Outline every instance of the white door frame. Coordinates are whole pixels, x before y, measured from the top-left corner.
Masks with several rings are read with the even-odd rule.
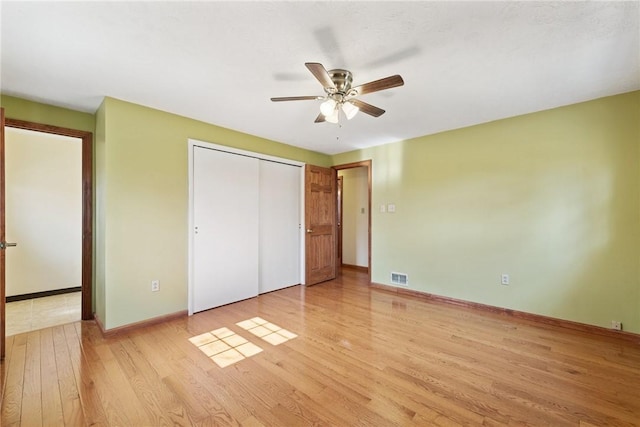
[[[234,148],[209,142],[189,138],[188,141],[188,181],[189,189],[188,222],[188,312],[191,316],[194,312],[194,303],[193,299],[194,291],[194,279],[193,275],[194,267],[194,208],[193,155],[195,146],[219,151],[234,154],[300,167],[300,223],[299,227],[300,239],[299,259],[300,265],[300,284],[305,285],[305,248],[304,243],[305,239],[303,219],[304,219],[304,169],[305,163],[297,161],[263,154]]]

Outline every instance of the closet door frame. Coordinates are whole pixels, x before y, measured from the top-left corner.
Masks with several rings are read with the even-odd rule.
[[[304,216],[304,169],[305,163],[297,161],[234,148],[209,142],[193,139],[188,139],[188,176],[189,194],[188,217],[188,312],[191,316],[194,312],[194,243],[194,171],[194,151],[195,147],[200,147],[243,156],[300,167],[300,203],[299,212],[300,224],[299,231],[300,243],[299,247],[300,283],[305,285],[305,252],[304,241],[305,241],[303,220]]]

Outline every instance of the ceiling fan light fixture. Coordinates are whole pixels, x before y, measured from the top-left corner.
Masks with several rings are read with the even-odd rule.
[[[327,115],[325,115],[325,118],[327,122],[336,124],[339,123],[339,111],[341,111],[337,108],[335,108],[331,114]]]
[[[347,101],[347,102],[342,103],[342,109],[346,116],[348,120],[351,120],[358,113],[359,109],[358,107]]]
[[[323,102],[320,106],[320,112],[326,117],[328,117],[332,115],[336,110],[336,105],[337,105],[336,101],[331,98],[328,98],[327,100]]]

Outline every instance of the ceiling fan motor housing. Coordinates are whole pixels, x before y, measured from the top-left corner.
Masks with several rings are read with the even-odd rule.
[[[339,94],[345,96],[349,93],[353,79],[352,73],[350,71],[342,69],[334,69],[328,71],[329,76],[334,83],[336,88],[324,88],[328,94]]]

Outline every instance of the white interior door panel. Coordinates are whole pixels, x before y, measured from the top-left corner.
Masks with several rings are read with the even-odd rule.
[[[301,184],[300,179],[301,167],[268,161],[260,161],[260,206],[259,225],[260,229],[259,242],[259,292],[263,293],[272,291],[300,283],[300,190]]]
[[[196,312],[212,308],[258,295],[259,239],[259,159],[195,146],[193,156],[193,224],[194,228],[193,243],[193,311]]]

